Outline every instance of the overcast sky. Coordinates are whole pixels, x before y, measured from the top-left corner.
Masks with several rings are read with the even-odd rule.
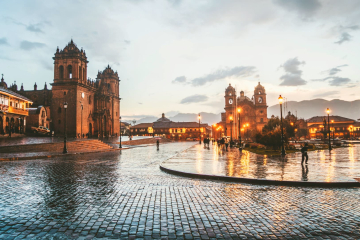
[[[57,46],[63,49],[72,38],[78,47],[85,50],[89,61],[88,76],[94,79],[98,71],[103,71],[108,64],[119,73],[122,116],[151,115],[159,116],[162,112],[177,111],[185,113],[210,112],[218,113],[224,110],[224,90],[231,83],[238,92],[242,90],[251,98],[255,86],[260,82],[266,88],[268,106],[275,105],[279,94],[296,101],[318,98],[352,100],[358,99],[360,68],[360,1],[352,0],[263,0],[221,0],[198,1],[190,0],[149,0],[63,1],[14,1],[0,0],[0,71],[9,85],[15,80],[20,87],[23,82],[25,89],[32,89],[35,81],[41,89],[45,83],[53,82],[53,57]]]

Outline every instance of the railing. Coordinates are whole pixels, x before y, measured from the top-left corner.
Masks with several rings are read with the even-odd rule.
[[[20,109],[12,107],[9,106],[8,112],[10,113],[17,114],[21,115],[28,116],[29,114],[27,110]]]

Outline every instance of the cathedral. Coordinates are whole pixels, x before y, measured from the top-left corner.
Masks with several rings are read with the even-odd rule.
[[[119,120],[120,114],[119,79],[118,73],[113,71],[109,65],[102,71],[98,72],[96,80],[92,80],[87,77],[87,69],[88,61],[86,55],[85,50],[78,48],[72,39],[65,48],[61,50],[58,47],[53,58],[54,62],[54,77],[51,90],[48,89],[46,82],[43,90],[38,90],[35,82],[34,90],[25,91],[22,86],[19,92],[17,89],[17,84],[12,85],[10,88],[33,101],[32,107],[44,106],[47,112],[50,129],[57,134],[63,134],[65,117],[64,103],[68,103],[67,112],[67,135],[77,137],[106,136],[119,134],[120,128],[120,124]]]
[[[222,127],[223,134],[226,136],[231,136],[236,140],[239,136],[239,117],[240,119],[240,126],[241,136],[245,138],[243,139],[253,136],[257,131],[261,131],[263,127],[267,124],[267,115],[266,94],[265,88],[259,83],[254,89],[254,93],[250,100],[250,97],[245,96],[243,91],[240,92],[240,96],[237,97],[235,88],[230,84],[225,90],[225,111],[221,115],[221,122],[217,123]],[[240,113],[237,111],[240,110]]]

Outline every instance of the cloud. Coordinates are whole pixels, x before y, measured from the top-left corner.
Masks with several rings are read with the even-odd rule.
[[[26,29],[27,30],[32,32],[43,33],[44,33],[43,30],[42,31],[39,25],[39,24],[31,24],[27,26]]]
[[[297,12],[302,18],[306,19],[315,14],[321,7],[321,3],[317,0],[275,0],[274,2],[278,5],[282,7],[287,10]]]
[[[142,102],[138,102],[138,104],[142,105],[143,103]]]
[[[359,25],[355,25],[345,26],[339,25],[332,28],[331,29],[332,35],[334,35],[338,36],[338,41],[334,42],[335,44],[339,44],[339,45],[345,42],[351,41],[352,37],[353,37],[349,32],[355,31],[360,29],[360,27]]]
[[[300,62],[297,57],[296,57],[292,59],[288,59],[283,65],[279,66],[284,69],[285,73],[286,74],[282,76],[281,75],[280,80],[284,80],[280,83],[280,86],[295,86],[304,85],[308,82],[301,78],[302,74],[302,70],[299,69],[300,65],[304,65],[305,63],[304,61]]]
[[[331,70],[324,71],[326,72],[330,75],[335,75],[339,72],[342,71],[340,68],[348,66],[349,65],[345,64],[343,65],[342,65],[329,69]]]
[[[132,42],[128,40],[124,40],[124,41],[126,44],[130,44]]]
[[[205,95],[201,95],[195,94],[197,95],[193,95],[185,98],[183,99],[182,99],[180,103],[182,104],[186,104],[195,103],[204,102],[208,100],[208,97]]]
[[[252,75],[256,72],[256,68],[253,66],[237,66],[239,67],[221,69],[216,71],[216,72],[209,74],[203,77],[196,78],[190,81],[193,86],[201,86],[206,84],[207,83],[215,81],[224,79],[230,77],[247,77]]]
[[[20,45],[20,48],[24,50],[31,50],[33,49],[45,47],[46,45],[43,43],[36,42],[22,41]]]
[[[337,77],[339,76],[333,76],[335,75],[341,71],[342,71],[340,68],[348,66],[349,65],[345,64],[329,69],[331,70],[323,71],[329,74],[329,76],[325,78],[321,79],[314,79],[310,81],[312,81],[323,82],[328,81],[330,86],[342,86],[346,84],[351,82],[351,79],[347,78]],[[352,86],[347,86],[350,87]]]
[[[180,76],[176,78],[171,82],[174,83],[186,83],[186,77],[184,76]]]
[[[328,97],[339,94],[341,92],[337,91],[327,91],[329,92],[325,92],[313,95],[314,98],[323,97]]]
[[[9,45],[7,41],[7,38],[3,37],[5,38],[0,38],[0,45]]]
[[[335,76],[333,77],[329,77],[324,80],[329,80],[329,85],[332,86],[341,86],[346,84],[352,81],[348,78],[344,78]]]
[[[349,33],[345,32],[344,31],[341,35],[339,40],[333,43],[339,44],[339,45],[343,43],[343,42],[350,41],[352,37]]]

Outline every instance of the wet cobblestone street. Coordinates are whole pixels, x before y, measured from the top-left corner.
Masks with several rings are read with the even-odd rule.
[[[360,188],[342,189],[328,189],[253,185],[193,179],[175,176],[162,172],[159,168],[160,163],[191,147],[197,143],[181,142],[161,145],[158,152],[155,146],[136,147],[118,152],[113,152],[76,156],[67,156],[51,159],[0,162],[0,239],[42,238],[49,239],[135,238],[156,239],[310,239],[360,239]]]

